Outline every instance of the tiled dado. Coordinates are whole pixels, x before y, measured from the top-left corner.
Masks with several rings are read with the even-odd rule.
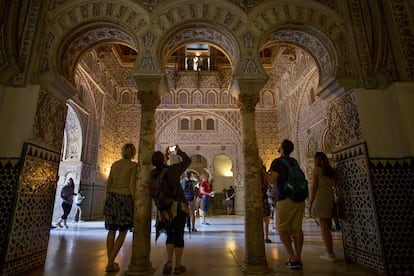
[[[412,246],[414,242],[414,225],[411,220],[414,216],[414,205],[412,197],[414,193],[414,162],[412,157],[397,159],[370,159],[365,142],[334,153],[334,158],[338,173],[338,188],[341,201],[342,215],[343,245],[346,259],[365,266],[378,272],[383,272],[389,275],[414,275],[414,265],[413,261],[414,251]]]
[[[414,192],[414,166],[413,157],[408,158],[394,159],[371,159],[370,162],[372,181],[375,197],[379,228],[381,232],[387,275],[414,275],[414,251],[413,247],[414,243],[414,225],[412,221],[414,217],[414,202],[413,198]]]
[[[0,161],[0,225],[0,268],[3,267],[4,262],[4,258],[6,253],[7,244],[10,232],[12,217],[14,203],[16,199],[17,189],[17,185],[19,177],[20,165],[19,159],[1,158]]]
[[[345,258],[353,262],[367,267],[378,272],[384,272],[384,262],[378,221],[375,210],[375,203],[374,196],[370,174],[368,154],[365,143],[360,143],[337,152],[333,155],[337,171],[337,182],[342,214],[341,224],[342,228],[343,242]]]
[[[43,264],[45,260],[49,237],[49,233],[54,199],[56,188],[57,175],[60,158],[60,153],[29,143],[25,143],[23,149],[21,160],[4,160],[1,165],[2,188],[4,187],[10,192],[6,193],[0,193],[1,200],[1,204],[7,207],[6,216],[3,216],[3,208],[0,221],[2,227],[7,222],[11,222],[9,228],[2,228],[0,231],[7,229],[6,233],[0,232],[4,240],[4,247],[2,246],[1,266],[2,268],[1,275],[11,275],[28,270],[32,268]]]

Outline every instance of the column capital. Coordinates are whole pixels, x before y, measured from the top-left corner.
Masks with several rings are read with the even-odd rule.
[[[244,94],[241,93],[239,96],[238,106],[239,106],[241,111],[244,112],[255,112],[255,108],[257,104],[259,101],[260,97],[258,93],[254,93]]]
[[[266,83],[268,79],[268,75],[256,75],[252,76],[234,76],[232,85],[237,87],[238,93],[239,106],[240,106],[242,113],[243,111],[254,112],[255,108],[260,98],[260,92],[263,88]]]
[[[137,87],[139,91],[147,91],[160,92],[161,96],[165,91],[168,91],[165,80],[165,74],[142,74],[136,73],[131,76]]]
[[[131,75],[136,84],[138,88],[137,97],[141,104],[142,111],[154,111],[160,103],[160,95],[167,91],[165,83],[165,74],[137,74]]]
[[[259,93],[266,83],[268,79],[268,75],[255,75],[251,76],[233,76],[233,81],[237,82],[237,85],[239,89],[239,94],[244,94]]]

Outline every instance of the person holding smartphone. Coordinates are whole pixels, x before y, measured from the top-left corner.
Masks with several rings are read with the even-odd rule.
[[[175,263],[174,274],[181,274],[186,271],[186,267],[181,264],[184,247],[184,230],[186,221],[189,214],[188,202],[185,195],[184,191],[181,186],[180,177],[187,169],[191,163],[191,158],[176,145],[168,147],[165,154],[160,151],[154,152],[151,160],[154,167],[151,174],[153,178],[161,174],[162,171],[166,170],[164,177],[167,190],[176,204],[172,204],[170,208],[177,208],[174,210],[170,210],[170,213],[175,215],[170,226],[166,230],[167,237],[166,241],[166,245],[168,260],[163,269],[163,274],[169,274],[172,272],[173,260],[173,255],[175,255]],[[181,157],[181,161],[167,166],[167,160],[169,159],[169,155],[174,152]]]

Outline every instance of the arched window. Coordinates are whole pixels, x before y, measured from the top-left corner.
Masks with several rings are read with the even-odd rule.
[[[121,100],[121,104],[129,104],[133,103],[131,101],[131,93],[128,91],[126,91],[122,93]]]
[[[181,92],[179,95],[179,104],[183,104],[184,105],[188,104],[188,98],[186,93],[185,92]]]
[[[164,104],[172,104],[172,95],[169,93],[165,93],[167,94],[164,94],[163,98]]]
[[[207,104],[212,105],[216,104],[216,95],[212,92],[210,92],[207,97]]]
[[[229,104],[229,97],[228,93],[223,93],[222,98],[222,104]]]
[[[267,91],[263,93],[263,104],[266,106],[270,106],[274,104],[273,101],[273,95],[268,91]]]
[[[202,103],[202,96],[201,92],[195,92],[193,95],[193,104],[197,105],[201,105]]]
[[[206,124],[207,131],[208,130],[214,130],[215,128],[215,123],[214,119],[210,118],[208,118]]]
[[[201,119],[195,119],[194,122],[194,130],[202,130],[202,124]]]
[[[180,129],[183,130],[189,130],[189,120],[187,118],[183,118],[182,120],[181,118]]]

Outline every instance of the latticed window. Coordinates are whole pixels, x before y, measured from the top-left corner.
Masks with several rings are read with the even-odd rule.
[[[215,123],[214,119],[210,118],[208,118],[206,124],[207,131],[208,130],[214,130],[215,128]]]
[[[194,122],[194,130],[202,130],[202,124],[201,119],[195,119]]]
[[[189,130],[189,120],[187,118],[183,118],[182,120],[181,118],[180,129],[183,130]]]
[[[179,103],[182,104],[188,104],[188,98],[186,93],[185,92],[181,92],[179,95]]]
[[[266,106],[270,106],[274,104],[273,101],[273,95],[269,92],[267,91],[263,93],[263,104]]]
[[[202,104],[202,94],[199,92],[195,92],[193,96],[193,104],[199,105]]]
[[[121,104],[131,104],[131,94],[128,92],[124,92],[123,94],[122,92],[121,100]]]
[[[170,93],[166,93],[163,97],[163,100],[165,104],[172,104],[172,95]]]
[[[207,99],[207,103],[210,105],[216,104],[216,97],[214,93],[209,93]]]

